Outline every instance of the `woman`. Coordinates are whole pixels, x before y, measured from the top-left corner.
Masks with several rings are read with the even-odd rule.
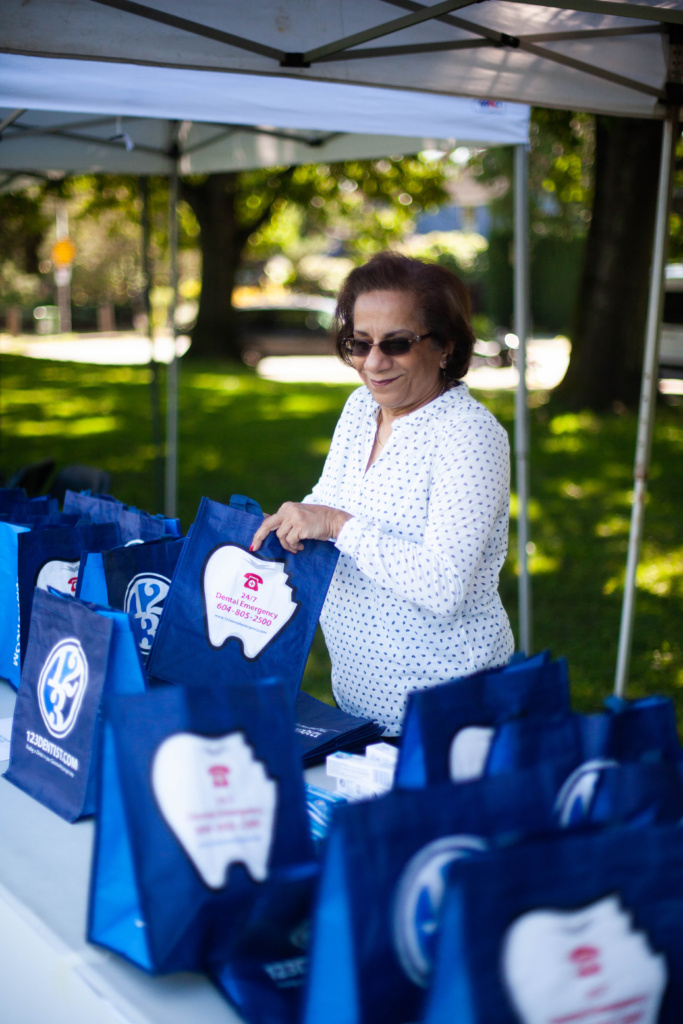
[[[253,551],[272,530],[289,552],[301,551],[306,539],[332,539],[341,553],[320,620],[331,657],[333,694],[343,710],[380,721],[387,736],[398,735],[408,692],[506,663],[513,651],[513,636],[498,594],[498,576],[507,551],[509,488],[509,447],[505,431],[463,384],[475,340],[469,322],[469,296],[460,279],[443,267],[384,252],[350,273],[339,296],[336,317],[336,343],[339,356],[356,369],[364,385],[351,395],[338,422],[320,481],[303,503],[286,503],[264,522],[254,536]]]

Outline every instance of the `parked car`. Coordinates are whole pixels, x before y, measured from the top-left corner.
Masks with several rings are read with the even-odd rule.
[[[325,297],[301,296],[294,295],[283,301],[252,304],[235,308],[235,315],[245,362],[254,366],[264,355],[330,354],[334,351],[329,329],[331,325],[335,306],[334,301]]]
[[[660,338],[659,365],[659,377],[683,378],[683,264],[669,264],[665,269],[665,290]]]

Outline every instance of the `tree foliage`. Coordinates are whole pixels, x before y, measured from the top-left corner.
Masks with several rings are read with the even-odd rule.
[[[593,192],[593,171],[595,140],[594,118],[588,114],[533,108],[530,129],[529,185],[529,211],[532,247],[537,239],[550,235],[568,241],[585,236],[590,222]],[[513,225],[513,192],[509,186],[513,176],[513,151],[507,147],[484,149],[475,154],[471,162],[473,173],[483,181],[498,184],[499,197],[492,200],[493,226],[495,231],[511,232]]]
[[[0,293],[7,304],[19,304],[40,298],[39,264],[41,243],[50,222],[49,214],[45,205],[45,190],[37,185],[15,194],[8,193],[0,195]]]
[[[293,260],[316,251],[331,249],[359,258],[386,247],[404,234],[420,210],[437,208],[446,198],[444,165],[420,157],[410,158],[395,157],[374,161],[356,161],[226,173],[183,180],[182,194],[199,223],[203,270],[198,314],[192,337],[192,355],[239,355],[239,341],[235,332],[231,298],[239,269],[262,264],[271,255],[285,251],[292,270],[286,269],[279,283],[319,288],[319,281],[308,280],[296,271]]]

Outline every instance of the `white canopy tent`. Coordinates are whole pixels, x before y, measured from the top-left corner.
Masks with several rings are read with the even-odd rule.
[[[622,2],[618,0],[576,0],[571,4],[525,0],[446,0],[427,4],[409,0],[268,0],[252,0],[248,5],[231,0],[195,0],[190,9],[183,0],[33,0],[28,4],[13,0],[4,9],[2,52],[77,58],[356,84],[531,103],[548,106],[646,117],[657,116],[657,104],[667,78],[667,58],[662,26],[683,24],[683,4],[678,0]]]
[[[284,6],[279,0],[253,0],[247,5],[231,0],[195,0],[190,19],[183,0],[157,0],[146,4],[125,0],[16,0],[6,13],[0,50],[10,54],[85,59],[278,78],[278,92],[284,80],[346,83],[518,102],[628,116],[668,119],[663,141],[657,220],[657,250],[653,261],[635,474],[635,493],[615,689],[624,692],[630,654],[636,569],[639,557],[655,393],[667,220],[673,151],[678,134],[678,109],[683,93],[682,29],[683,0],[634,0],[575,0],[570,6],[554,0],[446,0],[426,4],[411,0],[292,0]],[[520,342],[526,333],[526,307],[517,311]],[[516,437],[517,453],[524,463],[525,428]],[[523,241],[518,238],[517,256],[522,257]]]

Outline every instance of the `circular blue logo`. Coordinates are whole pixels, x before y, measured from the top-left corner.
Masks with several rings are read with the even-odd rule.
[[[428,984],[432,968],[438,917],[445,889],[447,870],[450,864],[456,860],[486,851],[488,847],[482,838],[471,835],[449,835],[429,843],[413,856],[404,869],[397,885],[394,902],[393,923],[394,944],[398,958],[405,973],[415,984],[424,987]]]
[[[564,782],[555,801],[554,812],[560,827],[568,827],[590,822],[592,809],[599,780],[603,771],[607,768],[618,766],[614,759],[597,758],[585,762],[572,772]]]
[[[73,637],[61,641],[52,648],[44,664],[38,680],[37,693],[39,706],[42,718],[50,734],[56,738],[63,738],[69,734],[74,727],[88,682],[88,664],[80,642]]]

